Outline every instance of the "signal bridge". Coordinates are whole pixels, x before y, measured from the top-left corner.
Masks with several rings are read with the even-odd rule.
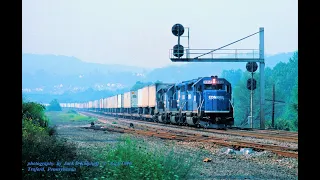
[[[169,50],[169,57],[172,62],[247,62],[247,69],[252,75],[252,81],[250,81],[248,85],[248,89],[251,90],[251,126],[252,128],[253,100],[253,91],[255,88],[255,79],[253,79],[253,74],[257,69],[256,63],[259,62],[260,71],[259,69],[260,77],[260,128],[265,130],[265,117],[264,113],[265,95],[265,85],[264,70],[265,66],[264,55],[264,28],[260,26],[259,31],[238,40],[218,48],[214,49],[190,49],[189,42],[190,37],[189,32],[190,28],[186,28],[188,32],[187,36],[181,36],[185,33],[185,28],[180,24],[175,24],[171,30],[174,35],[178,37],[178,44]],[[229,46],[252,36],[257,35],[255,34],[259,34],[259,49],[225,49],[225,47]],[[188,47],[186,48],[180,44],[180,37],[188,37]]]
[[[170,49],[170,58],[172,62],[263,62],[264,60],[259,58],[259,49],[224,49],[218,50],[222,52],[212,52],[210,52],[215,50],[216,49],[190,49],[184,48],[185,54],[180,54],[183,56],[179,57],[175,57],[174,49]],[[204,56],[199,57],[197,56],[202,55],[205,54]],[[179,52],[176,54],[180,55]],[[209,51],[210,53],[206,53]]]

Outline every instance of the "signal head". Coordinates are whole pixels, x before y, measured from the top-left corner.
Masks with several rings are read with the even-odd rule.
[[[184,31],[184,27],[180,24],[176,23],[178,24],[173,25],[172,30],[173,35],[178,36],[179,36],[183,35]]]
[[[178,45],[178,44],[174,46],[173,49],[173,54],[174,56],[179,58],[183,56],[184,54],[184,47],[182,45]]]

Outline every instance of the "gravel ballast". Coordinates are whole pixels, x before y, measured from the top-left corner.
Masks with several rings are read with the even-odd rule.
[[[150,144],[150,148],[165,147],[173,145],[174,153],[186,152],[190,154],[190,158],[194,158],[197,160],[189,174],[187,179],[278,179],[298,179],[298,160],[293,158],[286,158],[280,157],[270,152],[264,151],[246,155],[225,154],[227,148],[212,144],[197,142],[182,142],[169,140],[165,140],[154,137],[145,137],[137,135],[129,135],[133,138],[142,139]],[[119,143],[119,138],[124,135],[120,133],[88,129],[82,128],[91,126],[87,123],[83,123],[71,123],[57,124],[57,132],[56,136],[67,139],[67,140],[75,143],[79,149],[88,148],[102,148],[109,144]],[[210,158],[211,162],[202,162],[206,158]]]

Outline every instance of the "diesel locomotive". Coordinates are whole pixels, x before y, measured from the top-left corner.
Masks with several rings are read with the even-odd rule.
[[[136,91],[132,91],[125,93],[85,103],[61,103],[61,106],[67,108],[75,108],[81,110],[95,112],[112,116],[123,118],[137,119],[162,123],[169,123],[179,125],[195,126],[197,127],[221,129],[234,125],[233,104],[231,101],[232,95],[232,86],[226,79],[215,76],[209,77],[202,77],[178,83],[156,83],[142,88]]]

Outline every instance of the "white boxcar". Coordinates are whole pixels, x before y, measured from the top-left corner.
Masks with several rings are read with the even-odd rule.
[[[131,95],[131,92],[127,92],[123,94],[123,98],[124,96],[123,100],[124,102],[123,103],[123,107],[126,108],[131,108],[131,97],[130,99]]]
[[[124,106],[124,94],[121,94],[121,108],[125,107]]]
[[[117,94],[117,108],[119,108],[123,107],[123,94],[119,94],[118,96]]]
[[[114,95],[116,96],[113,96],[112,104],[113,108],[117,108],[118,106],[118,95]]]
[[[131,92],[124,93],[124,105],[123,107],[125,108],[138,107],[138,91],[129,91]]]
[[[107,98],[104,98],[104,103],[103,101],[104,105],[104,108],[108,108],[107,103]]]
[[[93,102],[93,108],[97,108],[97,103],[95,99]]]
[[[110,107],[110,103],[111,99],[110,101],[111,97],[109,97],[105,99],[107,99],[107,108],[112,108]]]
[[[109,106],[109,108],[117,108],[118,106],[117,105],[118,99],[117,95],[110,97],[108,102]]]
[[[148,103],[149,95],[149,86],[147,86],[143,88],[138,90],[138,107],[148,107],[149,101]]]
[[[155,107],[156,105],[156,85],[151,85],[149,86],[148,101],[148,106],[151,107]]]
[[[131,103],[131,107],[138,107],[138,91],[131,91],[131,97],[130,95]]]
[[[101,99],[99,100],[100,108],[103,108],[103,99]]]

